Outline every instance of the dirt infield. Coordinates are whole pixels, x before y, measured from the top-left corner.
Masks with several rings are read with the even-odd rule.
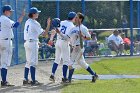
[[[24,65],[26,64],[22,64],[10,67],[8,73],[8,80],[10,83],[15,85],[14,87],[0,88],[0,93],[61,93],[61,89],[64,87],[61,83],[62,73],[62,64],[60,64],[56,73],[56,81],[57,82],[53,83],[49,81],[49,77],[51,73],[51,69],[53,62],[54,61],[43,61],[39,62],[39,64],[37,68],[37,72],[36,79],[42,83],[45,83],[41,86],[34,87],[32,86],[23,86],[22,84],[24,72]],[[88,64],[89,63],[93,62],[93,59],[91,58],[89,59],[87,59]],[[29,77],[30,79],[30,75],[29,73]],[[79,67],[78,65],[77,67]]]
[[[60,89],[63,87],[60,83],[62,74],[59,73],[62,72],[61,69],[61,64],[56,73],[57,79],[56,77],[56,81],[55,83],[51,83],[49,80],[49,78],[51,71],[51,67],[53,62],[47,61],[44,62],[39,62],[39,64],[37,68],[37,74],[36,76],[37,80],[41,82],[41,83],[45,83],[41,86],[36,87],[28,86],[23,86],[22,84],[24,72],[24,64],[22,64],[10,67],[9,69],[8,76],[8,80],[10,83],[15,85],[14,87],[0,88],[0,93],[41,93],[39,92],[44,93],[60,93]]]

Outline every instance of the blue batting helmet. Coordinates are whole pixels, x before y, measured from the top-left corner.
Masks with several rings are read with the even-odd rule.
[[[59,18],[56,18],[52,19],[52,26],[55,27],[60,27],[60,22],[61,22]]]
[[[10,5],[4,5],[2,8],[3,13],[5,11],[14,11]]]
[[[29,13],[33,14],[42,12],[35,7],[31,7],[33,8],[30,8]]]

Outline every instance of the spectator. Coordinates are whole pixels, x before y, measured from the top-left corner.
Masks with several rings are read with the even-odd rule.
[[[119,31],[118,30],[114,30],[113,34],[111,34],[108,38],[108,45],[111,50],[116,52],[117,55],[122,55],[122,53],[124,49],[123,39],[119,36]]]
[[[47,37],[49,38],[43,37],[42,38],[40,41],[41,43],[40,44],[40,48],[39,48],[41,59],[44,59],[44,53],[46,55],[45,58],[49,58],[53,53],[55,53],[54,43],[52,41],[50,44],[49,39],[50,41],[50,35]]]
[[[87,45],[88,40],[85,40],[84,43],[84,49],[85,47],[84,54],[84,58],[88,53],[88,56],[93,56],[93,52],[90,50],[92,50],[90,46]]]
[[[137,39],[134,44],[134,45],[136,49],[136,52],[139,56],[140,52],[140,35],[137,35],[136,38]]]
[[[44,54],[46,50],[46,46],[47,42],[48,41],[46,37],[40,37],[39,50],[40,54],[39,54],[42,60],[43,58],[44,60]]]
[[[85,51],[87,51],[91,57],[91,55],[97,56],[98,55],[99,45],[97,41],[96,33],[91,33],[91,37],[92,39],[91,40],[87,40],[86,42],[86,46]]]
[[[140,52],[140,41],[136,41],[135,44],[136,50],[136,54],[138,54],[139,56]]]
[[[129,38],[125,37],[125,34],[123,33],[122,32],[121,36],[123,40],[124,46],[125,51],[126,50],[130,49],[130,46],[131,42]]]

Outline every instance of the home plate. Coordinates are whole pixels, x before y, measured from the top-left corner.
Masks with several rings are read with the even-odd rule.
[[[98,75],[99,77],[99,79],[107,79],[105,80],[110,79],[120,79],[125,78],[123,79],[128,78],[126,79],[133,78],[140,78],[140,75]],[[91,80],[92,78],[92,76],[91,75],[87,75],[77,74],[75,76],[74,74],[72,78],[74,79],[83,80]]]

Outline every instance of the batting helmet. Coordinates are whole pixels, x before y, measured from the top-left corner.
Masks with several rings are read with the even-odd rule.
[[[29,13],[32,14],[38,13],[42,12],[35,7],[31,7],[33,8],[30,8]]]
[[[60,27],[60,19],[59,18],[56,18],[52,19],[52,26],[56,28],[56,27]]]

